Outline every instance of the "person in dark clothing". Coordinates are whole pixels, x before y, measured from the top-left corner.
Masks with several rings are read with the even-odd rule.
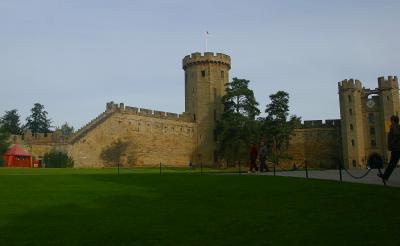
[[[250,172],[253,172],[253,168],[255,171],[259,171],[258,170],[256,163],[257,158],[258,154],[257,148],[255,144],[252,144],[250,151]]]
[[[378,176],[387,181],[392,173],[398,162],[400,158],[400,134],[399,117],[394,115],[391,118],[391,124],[387,139],[388,141],[388,148],[390,152],[391,150],[390,160],[389,164],[385,171],[383,175],[382,174],[378,174]]]
[[[268,166],[266,165],[267,153],[267,148],[264,142],[262,140],[259,152],[260,168],[260,172],[268,171]]]

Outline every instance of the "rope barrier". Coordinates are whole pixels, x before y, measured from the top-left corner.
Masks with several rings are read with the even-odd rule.
[[[361,179],[365,177],[369,174],[372,169],[368,169],[366,173],[360,176],[355,176],[348,171],[347,169],[343,168],[349,176],[350,176],[355,179]]]

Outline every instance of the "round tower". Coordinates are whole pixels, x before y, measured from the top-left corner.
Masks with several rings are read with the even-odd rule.
[[[229,71],[231,67],[231,60],[229,56],[224,54],[219,53],[205,52],[204,54],[198,53],[193,53],[183,58],[183,68],[185,72],[185,113],[190,116],[193,121],[197,123],[197,146],[195,156],[196,161],[209,164],[214,163],[216,159],[215,150],[215,139],[214,135],[215,121],[219,118],[223,111],[223,105],[221,101],[222,97],[225,93],[225,86],[229,81]]]

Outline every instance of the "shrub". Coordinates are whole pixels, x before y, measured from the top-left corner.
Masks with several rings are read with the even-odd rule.
[[[72,158],[67,155],[66,153],[56,151],[52,151],[47,153],[46,153],[43,160],[46,165],[46,167],[53,168],[63,168],[68,167],[72,168],[74,166],[74,162]]]

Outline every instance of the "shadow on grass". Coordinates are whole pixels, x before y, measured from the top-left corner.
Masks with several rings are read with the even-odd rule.
[[[397,245],[400,237],[390,232],[400,224],[399,216],[392,216],[398,205],[400,194],[396,189],[322,181],[315,181],[277,177],[263,177],[156,175],[148,175],[122,175],[118,177],[107,175],[90,175],[74,178],[75,182],[102,187],[96,190],[102,197],[83,199],[54,206],[44,205],[17,215],[9,215],[7,219],[8,223],[0,228],[0,245],[260,245],[264,244],[283,245]],[[132,193],[133,187],[138,187],[155,195],[140,195]],[[377,235],[391,235],[391,238],[378,238]],[[20,205],[27,201],[21,198]],[[42,194],[43,200],[48,194]]]

